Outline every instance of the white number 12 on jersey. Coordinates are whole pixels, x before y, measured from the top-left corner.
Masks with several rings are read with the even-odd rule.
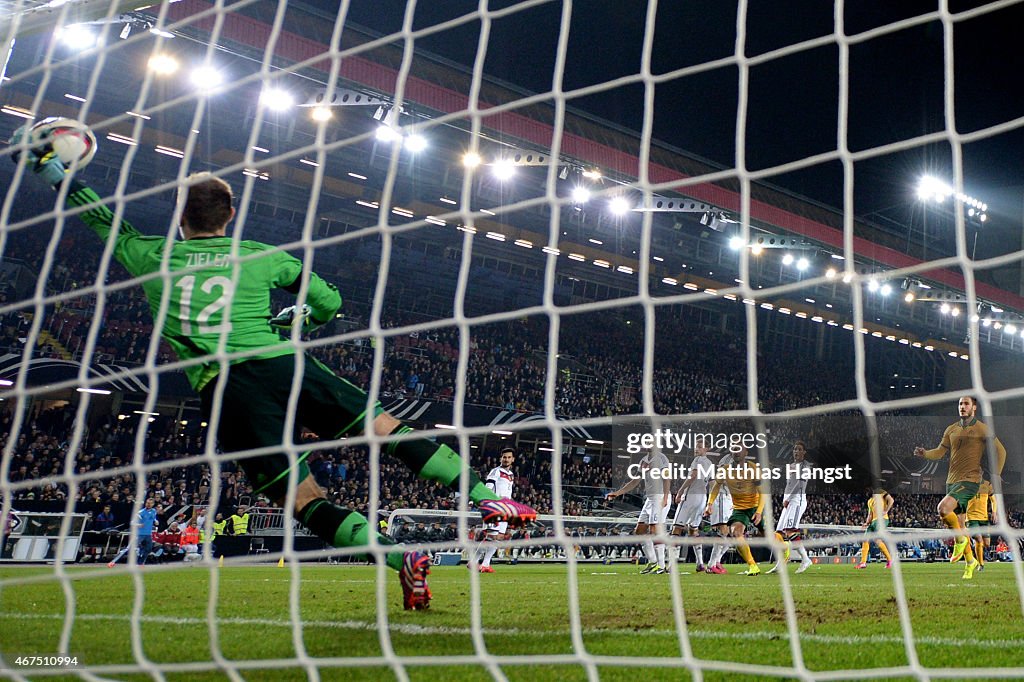
[[[221,288],[220,296],[204,307],[195,318],[198,334],[210,334],[219,333],[225,329],[230,332],[230,323],[226,320],[216,326],[207,324],[213,315],[225,308],[233,293],[233,282],[226,276],[215,276],[207,279],[200,285],[200,291],[208,295],[212,295],[215,288]],[[182,290],[179,305],[179,316],[183,334],[188,335],[193,334],[191,311],[192,298],[197,278],[193,275],[187,275],[176,281],[174,286]]]

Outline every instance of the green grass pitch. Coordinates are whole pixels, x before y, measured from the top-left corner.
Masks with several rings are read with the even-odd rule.
[[[301,565],[300,629],[290,619],[289,594],[293,569],[274,566],[147,568],[138,578],[144,585],[136,646],[170,680],[221,680],[229,677],[215,668],[207,612],[208,597],[215,581],[218,594],[214,629],[224,660],[240,662],[239,677],[249,680],[308,679],[303,657],[326,680],[396,680],[378,625],[375,567]],[[586,564],[577,567],[579,640],[602,680],[693,680],[684,662],[672,599],[672,580],[680,585],[693,660],[702,664],[704,680],[765,680],[764,673],[724,670],[722,662],[778,666],[780,680],[794,664],[780,577],[768,576],[722,575],[640,576],[635,566]],[[472,658],[485,651],[509,680],[586,680],[587,667],[566,661],[575,653],[566,565],[497,565],[495,574],[480,575],[482,639],[473,640],[470,575],[465,567],[435,567],[430,580],[435,599],[429,612],[402,612],[396,575],[386,572],[386,610],[394,655],[416,658],[405,668],[411,680],[494,680],[486,665]],[[971,582],[960,580],[961,568],[940,564],[902,566],[919,664],[927,668],[975,669],[1024,666],[1024,622],[1019,594],[1010,564],[991,564]],[[817,565],[796,576],[789,567],[803,659],[809,671],[860,670],[908,666],[892,573],[877,564],[859,572],[849,565]],[[133,673],[132,611],[138,595],[133,577],[121,569],[71,568],[75,617],[70,632],[70,650],[104,679],[158,680],[151,674]],[[0,568],[0,650],[9,666],[13,656],[55,654],[64,624],[66,595],[50,568]],[[30,679],[78,679],[33,673],[29,667],[17,670]],[[354,659],[369,659],[373,664],[353,668]],[[455,657],[443,666],[431,664],[440,657]],[[912,679],[907,670],[886,679]],[[266,659],[287,660],[283,666]]]

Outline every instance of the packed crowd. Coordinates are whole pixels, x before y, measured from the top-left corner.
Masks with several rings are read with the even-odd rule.
[[[209,463],[175,464],[175,460],[204,453],[205,443],[201,429],[188,432],[172,422],[158,421],[148,425],[143,443],[144,465],[168,463],[146,474],[140,489],[133,467],[137,431],[130,420],[108,419],[80,436],[80,445],[70,464],[80,480],[72,496],[86,509],[97,511],[107,504],[123,516],[138,497],[155,499],[161,514],[193,505],[209,505],[214,473]],[[69,447],[73,437],[75,408],[68,405],[40,412],[21,426],[10,460],[9,482],[38,481],[38,485],[14,490],[14,503],[30,501],[64,502],[72,491],[60,478],[67,472]],[[316,450],[308,460],[312,474],[336,503],[354,509],[367,511],[371,481],[368,450],[361,446]],[[380,508],[453,508],[456,504],[448,488],[416,478],[409,469],[384,454],[379,472]],[[610,486],[610,469],[567,458],[563,465],[564,512],[574,516],[584,513],[584,497],[593,497]],[[516,497],[545,513],[551,513],[551,462],[523,455],[517,468]],[[220,482],[217,508],[229,511],[241,505],[266,507],[271,501],[255,494],[240,466],[229,460],[219,458]],[[494,452],[478,456],[475,448],[469,456],[474,469],[484,476],[497,462]],[[0,413],[0,449],[4,448],[13,428],[13,414]]]
[[[561,319],[559,371],[556,376],[555,411],[562,417],[588,417],[636,413],[642,409],[643,357],[642,320],[629,320],[625,313],[607,312],[568,316]],[[658,316],[653,383],[655,408],[662,413],[684,414],[746,408],[746,351],[744,342],[716,340],[713,353],[690,339],[715,335],[680,317]],[[534,318],[473,327],[468,340],[469,358],[465,389],[465,403],[528,412],[545,409],[549,338],[546,318]],[[103,321],[96,331],[91,356],[96,363],[141,364],[149,354],[154,327],[147,302],[138,286],[107,290],[101,298],[89,292],[46,307],[34,355],[75,357],[85,354],[94,317]],[[446,327],[387,338],[381,382],[381,395],[451,401],[455,394],[460,341],[457,327]],[[852,373],[823,362],[782,353],[768,353],[759,359],[760,409],[771,412],[853,397]],[[64,231],[46,281],[48,295],[80,291],[94,285],[102,245],[85,231],[68,229]],[[315,348],[313,353],[341,375],[359,385],[368,386],[373,373],[374,347],[369,335]],[[345,271],[322,273],[337,284],[345,297],[344,317],[320,333],[330,336],[365,327],[371,311],[365,304],[371,293],[364,279],[354,279],[348,264]],[[34,311],[25,309],[0,315],[0,352],[20,352],[30,335]],[[5,247],[4,258],[20,260],[39,272],[48,235],[43,232],[15,234]],[[385,307],[385,329],[425,322],[424,316]],[[154,348],[158,365],[174,360],[169,347],[161,339]],[[117,281],[127,276],[115,261],[107,279]],[[275,310],[290,303],[283,294],[273,302]],[[0,297],[13,297],[0,282]]]

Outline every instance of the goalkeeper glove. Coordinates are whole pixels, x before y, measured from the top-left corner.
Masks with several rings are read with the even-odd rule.
[[[294,306],[290,306],[282,310],[274,317],[270,320],[270,324],[274,327],[283,330],[292,328],[296,324],[301,324],[301,329],[303,333],[308,333],[317,329],[325,324],[316,321],[311,314],[311,308],[307,303],[300,307]]]
[[[52,187],[57,188],[63,181],[67,172],[65,167],[50,144],[43,139],[38,145],[27,150],[26,162],[27,166],[37,176]],[[8,144],[15,145],[29,140],[30,126],[26,125],[16,130]],[[18,163],[20,156],[20,152],[16,152],[12,157],[13,163]]]

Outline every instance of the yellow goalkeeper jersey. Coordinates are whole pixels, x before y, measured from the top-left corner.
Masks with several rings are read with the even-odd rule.
[[[970,500],[967,509],[967,520],[972,521],[989,521],[989,505],[991,504],[992,513],[996,514],[996,503],[993,488],[990,482],[986,480],[981,483],[978,493]]]

